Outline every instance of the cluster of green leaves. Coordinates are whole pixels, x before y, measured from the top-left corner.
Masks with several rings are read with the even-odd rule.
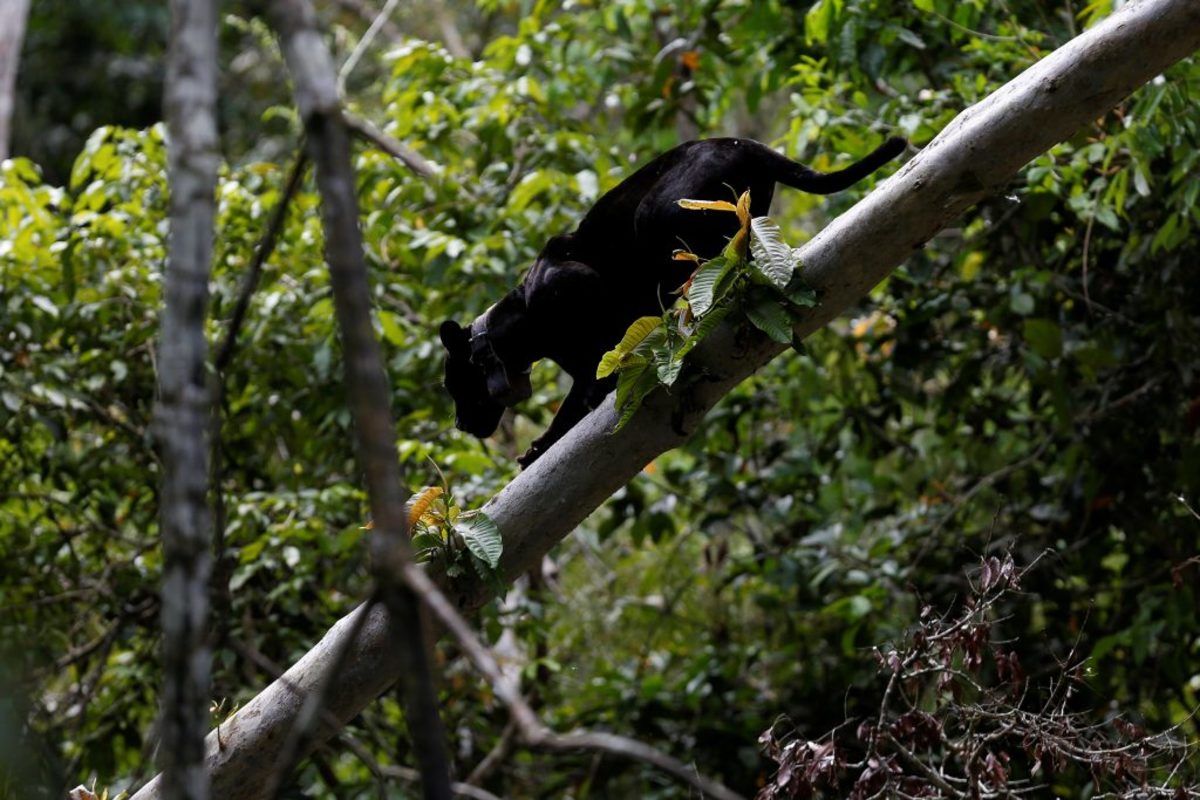
[[[443,475],[443,484],[423,487],[412,496],[406,509],[414,547],[419,562],[439,561],[447,575],[453,578],[463,574],[463,552],[467,553],[471,563],[484,579],[495,579],[500,558],[503,552],[503,542],[498,528],[492,519],[480,510],[464,510],[455,503]]]
[[[674,258],[700,264],[679,291],[680,299],[660,316],[645,316],[634,321],[614,349],[606,353],[597,366],[596,377],[602,379],[618,372],[615,402],[619,418],[614,430],[620,430],[635,414],[645,397],[658,386],[673,387],[682,370],[685,358],[728,313],[739,309],[750,323],[781,344],[793,343],[793,319],[798,310],[816,305],[816,294],[799,279],[796,252],[784,241],[778,226],[767,217],[750,217],[750,194],[747,190],[736,202],[679,199],[679,206],[691,210],[711,210],[736,213],[740,226],[720,255],[702,263],[694,253],[677,251]]]

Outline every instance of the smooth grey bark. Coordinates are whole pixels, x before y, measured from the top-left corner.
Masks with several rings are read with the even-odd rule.
[[[806,281],[821,292],[822,302],[796,325],[802,337],[824,325],[865,294],[952,219],[1008,181],[1020,167],[1109,110],[1136,88],[1200,47],[1200,4],[1194,0],[1134,0],[961,114],[899,172],[800,249]],[[519,576],[655,456],[684,442],[719,398],[783,350],[779,345],[729,324],[716,330],[695,353],[694,380],[682,390],[652,395],[627,427],[611,435],[616,418],[610,399],[484,506],[504,534],[503,572]],[[360,607],[334,626],[308,654],[221,727],[224,750],[218,750],[214,733],[208,741],[213,784],[229,797],[256,797],[252,792],[232,794],[257,780],[295,712],[294,690],[309,691]],[[326,706],[340,721],[349,719],[392,684],[400,662],[400,646],[388,637],[387,613],[377,606],[369,614],[336,692]],[[446,587],[462,608],[476,607],[491,598],[491,588],[469,579]],[[160,796],[156,782],[134,794],[134,800]]]
[[[28,0],[1,0],[0,5],[0,161],[9,158],[13,114],[15,103],[15,87],[27,18],[30,4]]]
[[[204,742],[209,724],[211,657],[207,641],[212,520],[208,502],[208,462],[210,407],[206,370],[207,346],[204,330],[213,242],[216,179],[219,160],[216,115],[217,83],[217,15],[215,0],[171,0],[172,25],[164,103],[169,133],[170,235],[164,290],[165,299],[157,361],[160,396],[154,423],[164,466],[161,524],[164,565],[161,594],[164,674],[159,755],[164,774],[164,797],[203,800],[209,791]]]
[[[297,105],[305,126],[307,152],[315,170],[325,237],[325,256],[329,266],[351,412],[374,525],[370,539],[371,565],[382,603],[388,610],[386,639],[397,647],[397,670],[392,675],[402,686],[408,729],[421,772],[423,793],[427,800],[448,800],[452,796],[449,760],[426,648],[420,600],[403,579],[403,569],[413,562],[404,507],[408,497],[401,474],[390,404],[391,392],[372,325],[371,295],[363,253],[349,135],[343,116],[333,62],[317,28],[315,14],[308,0],[270,0],[266,6],[268,20],[279,36],[285,58],[293,78]],[[342,681],[340,657],[329,663],[332,673],[325,676],[298,722],[292,725],[270,784],[275,787],[292,760],[310,751],[318,711],[330,689]],[[248,796],[222,791],[222,797]],[[317,741],[328,737],[328,731],[322,731]]]

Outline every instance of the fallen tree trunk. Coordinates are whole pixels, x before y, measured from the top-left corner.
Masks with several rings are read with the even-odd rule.
[[[796,325],[800,336],[811,334],[858,300],[939,230],[979,200],[1002,187],[1026,163],[1112,108],[1133,90],[1200,47],[1200,5],[1193,0],[1134,0],[1108,19],[1085,32],[959,116],[903,169],[800,249],[806,281],[820,291],[822,302]],[[503,574],[520,575],[655,456],[684,442],[718,400],[784,348],[775,343],[725,324],[694,351],[693,375],[704,376],[669,394],[653,393],[633,420],[617,434],[609,434],[616,419],[610,399],[484,506],[504,534]],[[257,798],[306,691],[311,690],[362,608],[338,622],[306,656],[220,727],[220,747],[215,732],[208,737],[208,760],[214,795],[229,798]],[[325,706],[341,722],[350,719],[394,682],[401,660],[398,642],[389,638],[385,610],[374,607]],[[445,588],[463,608],[477,607],[491,598],[491,588],[470,577]],[[157,778],[133,796],[135,800],[160,797]]]

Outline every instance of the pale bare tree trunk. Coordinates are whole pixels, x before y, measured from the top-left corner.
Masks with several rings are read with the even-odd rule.
[[[16,81],[29,6],[29,0],[0,0],[0,160],[8,159],[10,151],[12,116],[14,110]]]
[[[160,761],[164,772],[163,795],[169,799],[206,800],[210,779],[204,763],[204,737],[209,721],[211,670],[207,634],[211,561],[211,515],[208,503],[208,470],[210,403],[206,365],[207,347],[204,330],[212,255],[218,151],[216,112],[217,86],[217,14],[215,0],[171,0],[172,25],[165,91],[165,113],[169,130],[170,242],[164,289],[165,300],[157,362],[160,396],[154,424],[164,463],[161,521],[164,561],[161,595],[164,675],[161,703]]]
[[[1133,0],[1112,16],[1065,45],[973,107],[963,112],[904,168],[800,250],[806,281],[821,292],[822,303],[797,324],[797,334],[806,336],[854,304],[933,235],[981,199],[1003,187],[1023,165],[1117,105],[1128,93],[1200,47],[1200,3],[1195,0]],[[616,418],[610,398],[484,507],[504,535],[503,575],[521,575],[607,498],[661,452],[681,444],[720,398],[783,349],[765,338],[736,338],[733,324],[719,328],[693,353],[706,378],[671,393],[652,394],[632,421],[618,433],[611,433]],[[221,726],[221,748],[214,733],[209,736],[209,768],[222,797],[254,799],[281,732],[293,723],[296,692],[310,692],[332,654],[338,650],[360,614],[369,614],[345,666],[346,679],[326,707],[338,719],[347,721],[392,684],[400,668],[401,646],[389,637],[388,613],[379,606],[357,609],[336,624],[307,655]],[[461,607],[477,606],[491,597],[491,588],[469,576],[450,587]],[[160,797],[157,780],[136,793],[134,800]]]

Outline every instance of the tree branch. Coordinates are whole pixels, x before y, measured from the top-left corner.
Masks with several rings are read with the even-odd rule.
[[[421,156],[365,119],[343,111],[343,120],[346,125],[355,135],[397,159],[413,172],[424,178],[432,178],[437,174],[436,168]]]
[[[699,775],[697,770],[638,740],[609,733],[583,731],[559,734],[548,729],[521,695],[519,685],[505,678],[491,651],[485,647],[450,601],[418,565],[410,565],[404,571],[405,580],[424,601],[431,612],[458,643],[469,661],[488,682],[497,698],[504,704],[523,741],[532,747],[557,751],[590,751],[627,758],[649,764],[692,786],[704,795],[722,800],[742,800],[741,796],[722,785]]]
[[[410,736],[420,766],[426,800],[450,800],[450,765],[425,646],[420,601],[403,581],[402,570],[413,563],[404,505],[408,497],[401,475],[390,406],[391,392],[372,325],[372,303],[358,222],[359,216],[348,132],[343,119],[333,62],[318,31],[314,12],[308,0],[271,0],[267,5],[267,19],[277,32],[295,85],[296,102],[305,125],[307,146],[320,195],[325,247],[341,341],[350,408],[374,526],[370,539],[371,566],[383,605],[388,609],[388,640],[399,648],[399,669],[394,673],[400,680]],[[313,749],[303,725],[286,740],[299,756]],[[336,683],[340,656],[332,662],[327,683]],[[310,711],[304,718],[315,720],[318,716]]]
[[[27,18],[30,5],[29,0],[8,0],[0,6],[0,162],[9,157],[13,114],[15,103],[15,89]]]
[[[220,376],[225,372],[236,350],[238,337],[252,298],[257,288],[264,265],[274,251],[276,242],[286,220],[291,200],[298,190],[308,163],[306,151],[302,147],[296,156],[288,175],[283,191],[273,209],[266,229],[253,255],[244,275],[237,299],[226,328],[225,336],[217,349],[217,354],[214,360],[214,369]]]
[[[960,115],[909,164],[800,249],[806,282],[821,291],[822,303],[799,323],[796,331],[804,336],[818,329],[862,297],[942,227],[1009,180],[1021,166],[1116,105],[1135,88],[1200,47],[1200,5],[1193,0],[1134,0]],[[504,533],[503,575],[520,575],[656,455],[680,444],[700,425],[707,410],[738,383],[780,352],[782,347],[759,337],[737,337],[733,325],[717,329],[695,353],[697,364],[690,387],[650,396],[637,416],[618,434],[609,433],[616,419],[610,399],[484,507]],[[227,749],[218,752],[210,734],[208,766],[223,798],[254,797],[239,791],[268,761],[282,730],[292,723],[297,706],[278,682],[267,688],[222,726]],[[327,706],[340,720],[352,717],[390,685],[399,671],[402,645],[388,635],[387,613],[376,607],[365,624],[357,646]],[[316,668],[346,631],[344,618],[284,676],[293,683],[310,690],[321,673]],[[476,607],[491,597],[492,589],[470,576],[450,588],[459,607]],[[156,783],[135,794],[135,800],[159,797]]]

